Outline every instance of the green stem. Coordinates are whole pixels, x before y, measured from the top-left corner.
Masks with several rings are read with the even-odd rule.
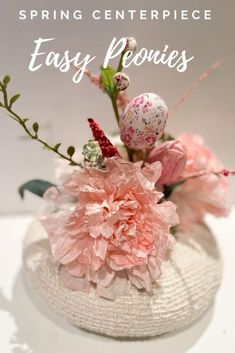
[[[119,120],[120,118],[117,105],[117,100],[119,93],[119,92],[115,85],[113,92],[112,98],[111,99],[112,105],[115,115],[118,124],[119,126]],[[122,62],[125,51],[122,52],[118,65],[117,72],[121,72],[123,68]],[[133,161],[133,150],[131,150],[128,146],[124,145],[127,151],[128,155],[130,161]]]
[[[7,92],[4,85],[1,84],[1,88],[3,93],[4,104],[3,108],[4,106],[7,107],[8,107],[8,99]]]
[[[117,70],[117,72],[121,72],[123,67],[122,63],[123,57],[125,53],[125,51],[123,51],[120,58]]]
[[[117,122],[119,125],[119,120],[120,118],[117,105],[117,100],[119,93],[118,89],[117,89],[115,85],[113,92],[112,98],[111,100]],[[118,65],[117,72],[121,72],[123,67],[122,62],[123,56],[125,52],[124,51],[121,55]]]
[[[118,109],[116,100],[113,98],[111,100],[113,109],[114,111],[117,122],[118,126],[119,124],[119,118],[120,120]]]
[[[129,161],[133,162],[133,155],[134,151],[128,147],[129,146],[124,145],[128,154],[129,160]]]

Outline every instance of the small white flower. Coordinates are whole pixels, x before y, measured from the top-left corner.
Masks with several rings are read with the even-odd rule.
[[[89,165],[92,166],[102,166],[104,161],[104,159],[100,148],[98,142],[93,140],[89,140],[88,143],[83,146],[83,151],[82,153],[84,157],[85,162]]]
[[[137,46],[137,42],[135,38],[133,37],[127,37],[126,40],[127,41],[125,50],[127,51],[128,50],[134,52],[136,50]]]

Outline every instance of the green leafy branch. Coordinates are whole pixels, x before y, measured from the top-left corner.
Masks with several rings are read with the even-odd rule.
[[[35,140],[41,144],[47,149],[55,153],[60,157],[68,161],[72,165],[81,166],[81,164],[77,162],[72,158],[75,152],[75,146],[69,146],[67,149],[67,156],[59,150],[62,143],[58,143],[54,145],[51,145],[42,139],[39,135],[39,123],[35,122],[32,124],[31,129],[28,127],[27,123],[29,123],[29,119],[22,118],[12,108],[14,103],[20,98],[20,94],[17,94],[9,98],[7,90],[8,85],[10,81],[10,75],[6,75],[0,83],[0,91],[2,94],[3,102],[0,102],[0,108],[4,109],[8,112],[8,116],[12,119],[16,121],[24,130],[29,137],[33,140]]]

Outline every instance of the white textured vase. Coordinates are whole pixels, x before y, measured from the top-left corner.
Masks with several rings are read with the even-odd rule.
[[[88,330],[115,337],[145,337],[158,335],[187,326],[201,316],[206,310],[212,301],[221,281],[222,265],[214,237],[205,225],[196,225],[191,233],[177,233],[177,242],[171,253],[170,260],[162,263],[162,274],[151,295],[130,285],[129,295],[119,297],[112,301],[98,297],[94,290],[88,294],[66,288],[60,282],[57,269],[54,265],[46,232],[38,221],[34,221],[30,227],[25,238],[23,254],[23,264],[25,273],[29,282],[45,300],[53,310],[57,312],[74,325]]]

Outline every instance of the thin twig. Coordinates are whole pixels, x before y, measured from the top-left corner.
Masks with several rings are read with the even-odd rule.
[[[196,79],[184,93],[178,100],[171,110],[169,112],[169,116],[172,116],[185,101],[190,97],[194,90],[198,87],[201,82],[207,79],[214,70],[215,70],[222,64],[223,60],[221,59],[214,63],[202,74]]]
[[[4,109],[9,113],[8,116],[12,119],[16,121],[19,125],[21,125],[24,130],[29,137],[33,140],[35,140],[41,144],[47,149],[54,152],[55,153],[60,157],[66,160],[72,165],[81,166],[82,168],[82,165],[74,160],[73,160],[72,156],[67,156],[62,153],[58,150],[59,147],[49,145],[49,144],[38,136],[38,131],[31,132],[25,123],[29,120],[21,117],[12,109],[12,105],[9,101],[6,86],[1,81],[0,84],[1,91],[3,95],[3,102],[0,107]]]

